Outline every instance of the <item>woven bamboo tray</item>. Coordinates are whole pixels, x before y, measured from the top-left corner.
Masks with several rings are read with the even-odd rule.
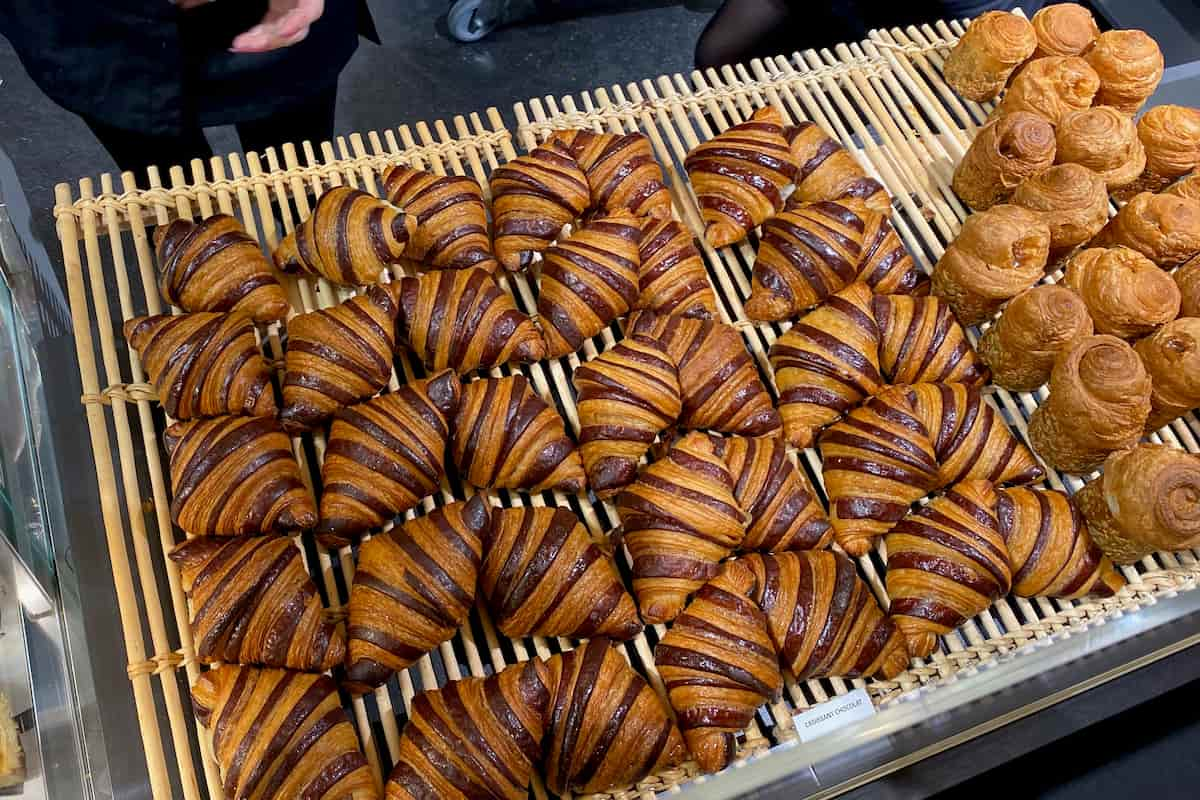
[[[349,184],[375,193],[381,169],[394,162],[476,178],[487,192],[487,173],[560,126],[583,126],[616,131],[640,130],[649,137],[665,172],[677,215],[697,233],[701,230],[698,211],[680,165],[688,149],[770,103],[791,120],[812,119],[837,136],[896,197],[894,224],[917,261],[929,270],[968,213],[949,188],[951,172],[989,108],[957,99],[941,79],[942,56],[963,29],[958,22],[873,32],[867,42],[690,74],[665,76],[555,100],[549,97],[516,104],[517,130],[510,134],[497,110],[337,139],[333,142],[215,158],[160,173],[151,169],[143,186],[130,173],[57,186],[55,213],[66,269],[87,416],[127,658],[151,786],[155,797],[223,797],[207,736],[194,720],[186,690],[198,674],[178,570],[164,555],[180,535],[172,528],[161,432],[166,422],[137,358],[118,333],[121,321],[142,313],[162,313],[148,232],[171,217],[233,213],[269,251],[309,213],[316,195],[333,185]],[[1080,627],[1135,609],[1161,595],[1195,588],[1200,553],[1156,554],[1122,570],[1130,584],[1115,597],[1100,601],[1002,600],[942,640],[940,651],[892,681],[821,680],[787,684],[781,699],[763,709],[747,733],[742,755],[750,756],[794,737],[793,712],[863,685],[879,703],[1064,629]],[[386,777],[413,693],[467,675],[483,675],[516,661],[571,648],[568,640],[500,638],[484,610],[478,608],[458,635],[371,695],[345,700],[373,770]],[[699,240],[725,320],[736,324],[770,385],[766,351],[787,326],[748,323],[741,302],[748,295],[753,249],[749,242],[715,251]],[[587,344],[581,354],[520,368],[578,433],[570,372],[620,337],[614,326]],[[355,564],[351,548],[329,552],[303,537],[304,554],[333,619],[341,619]],[[618,524],[612,505],[579,496],[497,493],[503,505],[557,504],[571,507],[598,539]],[[321,280],[286,280],[296,313],[333,305],[349,294]],[[991,393],[998,409],[1020,435],[1045,390],[1031,394]],[[621,648],[630,661],[661,692],[651,653],[664,628],[655,626]],[[687,764],[611,796],[642,797],[685,783],[695,771]],[[1191,414],[1151,437],[1199,452],[1200,422]],[[293,439],[293,449],[307,475],[318,474],[326,443],[321,434]],[[882,545],[858,563],[881,603],[888,602],[882,578],[886,558]],[[536,288],[528,277],[503,278],[525,312],[535,311]],[[279,370],[282,354],[280,325],[260,329],[263,352]],[[809,449],[794,455],[822,494],[818,453]],[[466,487],[447,484],[416,513],[465,495]],[[419,375],[419,366],[401,355],[390,388]],[[1077,490],[1080,480],[1051,473],[1050,486]],[[628,576],[628,557],[621,551],[617,561]],[[534,796],[547,796],[535,782]]]

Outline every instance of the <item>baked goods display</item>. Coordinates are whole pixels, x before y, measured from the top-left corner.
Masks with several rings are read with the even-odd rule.
[[[1149,334],[1178,315],[1180,304],[1179,288],[1169,275],[1140,253],[1126,247],[1117,246],[1108,248],[1092,247],[1073,254],[1066,267],[1063,284],[1078,294],[1085,304],[1094,324],[1095,332],[1125,339],[1135,339]]]
[[[663,182],[662,170],[655,158],[649,139],[640,132],[623,134],[603,133],[580,129],[555,130],[549,137],[563,144],[584,171],[591,194],[591,205],[608,213],[625,210],[635,215],[665,220],[671,217],[670,196]]]
[[[943,69],[945,80],[958,93],[971,100],[982,102],[995,98],[1005,86],[1014,70],[1034,54],[1039,42],[1034,26],[1025,17],[1005,12],[989,11],[973,20],[965,33],[946,57]]]
[[[693,242],[692,234],[676,220],[651,218],[644,221],[639,249],[639,266],[638,273],[639,295],[632,307],[657,313],[709,319],[717,318],[717,302],[702,259]]]
[[[1096,105],[1109,105],[1128,115],[1135,115],[1158,86],[1164,71],[1164,59],[1158,44],[1145,32],[1138,30],[1109,30],[1100,34],[1084,57],[1100,77],[1101,85],[1096,97]]]
[[[800,203],[859,199],[869,210],[884,214],[890,213],[891,199],[884,187],[867,173],[836,139],[831,136],[820,126],[810,121],[805,120],[783,128],[797,170],[795,176],[795,191],[787,200],[787,206]]]
[[[1182,317],[1167,323],[1152,334],[1135,343],[1134,348],[1141,359],[1152,381],[1151,410],[1146,426],[1148,431],[1156,430],[1194,409],[1200,407],[1200,318]]]
[[[994,112],[998,117],[1017,111],[1037,113],[1056,125],[1067,112],[1090,108],[1100,85],[1100,77],[1085,60],[1077,56],[1045,56],[1031,60],[1016,72]]]
[[[1092,241],[1092,245],[1109,247],[1121,245],[1136,250],[1164,269],[1179,266],[1200,253],[1200,202],[1176,195],[1143,192],[1129,200]]]
[[[563,227],[578,217],[590,204],[590,192],[586,176],[564,145],[556,141],[552,141],[496,168],[490,175],[490,190],[492,198],[493,248],[500,263],[510,270],[523,269],[531,263],[533,254],[542,252],[557,238]]]
[[[1052,264],[1078,246],[1088,242],[1107,224],[1109,197],[1105,179],[1080,164],[1064,163],[1052,167],[1022,182],[1011,196],[1011,203],[1041,214],[1050,231],[1049,260]]]
[[[415,226],[404,254],[408,258],[439,269],[462,269],[478,267],[493,273],[499,264],[493,255],[488,226],[487,209],[479,184],[473,179],[465,176],[438,175],[397,163],[385,170],[381,178],[381,190],[391,203],[405,209],[406,215],[414,220]]]
[[[1006,200],[1022,181],[1047,169],[1055,162],[1056,140],[1054,125],[1042,115],[1020,110],[1016,110],[998,117],[980,129],[966,153],[955,169],[952,182],[953,191],[973,210],[982,211]]]
[[[1037,11],[1031,19],[1037,42],[1033,57],[1038,58],[1045,56],[1077,56],[1086,52],[1100,35],[1100,31],[1093,15],[1086,7],[1075,3],[1059,3],[1045,6]]]
[[[1145,169],[1146,153],[1132,118],[1111,106],[1094,106],[1087,109],[1065,112],[1056,124],[1056,164],[1073,163],[1086,167],[1102,177],[1111,192],[1133,183]]]
[[[992,383],[1012,391],[1033,391],[1047,382],[1057,355],[1076,338],[1094,333],[1094,324],[1088,308],[1079,294],[1062,285],[1054,284],[1041,284],[1021,292],[1006,305],[1000,317],[979,339],[978,354],[990,369]]]

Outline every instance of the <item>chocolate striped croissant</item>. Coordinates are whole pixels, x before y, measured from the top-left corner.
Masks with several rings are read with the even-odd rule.
[[[512,297],[498,285],[490,274],[480,267],[468,269],[439,271],[402,279],[400,293],[399,337],[417,355],[428,370],[440,370],[448,367],[463,375],[477,369],[489,369],[508,362],[522,363],[545,359],[545,345],[539,332],[530,319],[516,307]]]
[[[359,746],[355,729],[340,702],[336,684],[328,676],[284,670],[225,665],[202,673],[190,691],[196,718],[212,732],[212,750],[220,769],[225,797],[279,800],[304,797],[313,800],[376,800],[379,795],[376,781]]]
[[[492,253],[486,207],[479,184],[467,176],[438,175],[399,164],[387,168],[382,177],[382,190],[390,201],[404,210],[416,223],[404,255],[439,269],[460,269],[478,267],[493,273],[499,265]]]
[[[586,340],[599,333],[618,317],[627,313],[638,296],[638,248],[642,235],[639,221],[627,211],[617,211],[607,216],[594,218],[544,251],[538,302],[538,309],[549,358],[557,358],[578,350]]]
[[[490,524],[488,506],[481,494],[468,501],[454,502],[372,538],[361,546],[348,604],[348,636],[345,684],[354,693],[363,693],[382,685],[392,673],[406,668],[443,642],[448,641],[467,618],[474,603],[483,545]]]
[[[754,574],[737,560],[725,563],[716,577],[702,587],[655,648],[655,665],[664,682],[687,746],[703,772],[710,773],[724,769],[736,755],[736,736],[751,723],[759,706],[779,692],[783,682],[775,649],[768,632],[766,616],[751,598],[757,585]]]
[[[699,202],[700,211],[706,224],[705,239],[715,248],[740,242],[747,234],[783,208],[782,189],[793,181],[796,165],[783,134],[782,119],[775,107],[757,109],[748,121],[734,126],[692,149],[683,163]]]
[[[399,264],[415,229],[415,219],[391,204],[365,192],[348,186],[336,186],[328,189],[319,197],[310,215],[291,233],[280,242],[273,255],[276,266],[284,272],[319,276],[341,285],[364,285],[378,282],[388,267]]]
[[[645,221],[642,229],[643,235],[639,248],[639,295],[633,307],[663,314],[679,314],[683,316],[709,319],[717,316],[716,298],[699,252],[694,245],[691,233],[680,223],[672,219],[651,219]]]
[[[542,754],[541,743],[545,735],[553,686],[545,663],[537,658],[508,667],[488,677],[472,677],[450,682],[439,689],[423,691],[414,698],[408,722],[400,738],[398,757],[386,785],[386,800],[464,800],[468,798],[495,798],[499,800],[523,800],[529,796],[529,783]]]
[[[671,216],[671,199],[663,181],[662,171],[654,156],[651,144],[645,135],[639,132],[625,134],[603,133],[580,129],[554,131],[549,137],[564,144],[586,174],[591,196],[591,206],[610,213],[624,208],[639,216],[667,219]]]
[[[156,228],[153,235],[158,265],[158,285],[164,300],[187,311],[241,311],[261,323],[284,319],[290,309],[287,296],[257,242],[249,236],[238,220],[225,214],[216,214],[198,222],[180,219]]]
[[[856,282],[847,286],[800,320],[771,346],[768,353],[779,395],[779,409],[789,443],[801,449],[811,446],[817,433],[883,386],[884,380],[879,369],[879,330],[871,311],[873,295],[865,283]]]
[[[452,429],[451,448],[454,461],[461,475],[472,484],[481,488],[505,488],[539,492],[553,489],[569,493],[579,492],[585,487],[585,473],[575,445],[567,435],[561,416],[535,393],[523,374],[509,377],[481,379],[466,385]]]
[[[323,493],[320,499],[320,520],[315,530],[318,539],[329,548],[347,545],[355,534],[377,527],[414,506],[437,489],[445,473],[445,453],[450,435],[449,422],[458,408],[462,386],[453,371],[446,370],[427,379],[416,380],[399,387],[397,391],[339,410],[331,425],[322,470]]]
[[[875,296],[870,309],[880,329],[880,365],[883,373],[895,384],[926,382],[962,383],[973,386],[985,384],[990,373],[968,340],[962,327],[947,304],[937,297],[890,296]]]
[[[858,279],[864,281],[878,294],[924,295],[930,292],[929,279],[925,272],[916,264],[900,239],[887,214],[874,211],[869,208],[859,213],[864,223],[862,238],[862,257],[858,267]],[[849,208],[856,208],[860,204],[846,201]]]
[[[616,346],[576,369],[573,376],[579,420],[580,453],[591,489],[603,500],[635,480],[638,463],[658,434],[674,424],[682,409],[678,371],[659,343],[647,337],[634,335],[621,341]]]
[[[594,543],[574,513],[564,508],[528,507],[499,509],[493,513],[492,524],[484,539],[485,558],[480,578],[480,587],[501,633],[508,637],[559,636],[580,639],[598,636],[627,640],[643,630],[633,600],[622,583],[611,556]]]
[[[590,194],[586,176],[579,165],[561,143],[550,142],[497,168],[490,176],[494,230],[493,249],[500,263],[510,270],[522,269],[532,262],[532,253],[544,251],[559,235],[563,226],[577,218],[589,206]]]
[[[853,562],[843,554],[823,550],[762,555],[753,554],[738,560],[756,575],[757,588],[754,598],[766,615],[769,632],[785,669],[798,680],[827,677],[879,677],[891,680],[908,666],[908,654],[903,636],[881,609],[867,584],[860,578]]]
[[[317,522],[316,508],[311,492],[303,481],[288,438],[273,418],[224,416],[208,419],[177,423],[167,428],[164,438],[169,457],[172,495],[171,519],[189,534],[231,536],[283,532],[312,528]]]
[[[681,763],[686,755],[683,739],[659,697],[645,681],[604,638],[593,638],[575,650],[553,656],[549,661],[550,685],[554,687],[550,704],[550,722],[544,747],[546,788],[560,796],[571,790],[585,795],[631,785],[648,775]]]
[[[131,347],[136,349],[166,413],[177,421],[223,414],[243,414],[251,416],[275,416],[276,404],[268,367],[259,350],[251,318],[241,312],[221,313],[198,312],[176,316],[164,315],[137,317],[124,322],[123,332]]]
[[[280,416],[282,425],[290,433],[297,434],[311,429],[327,419],[339,408],[372,396],[385,387],[392,373],[399,283],[369,285],[364,292],[336,306],[299,315],[289,320],[283,388],[283,405]]]
[[[891,198],[881,184],[868,176],[861,166],[842,146],[819,126],[809,121],[802,121],[796,125],[783,129],[793,158],[798,166],[795,179],[796,189],[788,203],[801,202],[836,201],[846,198],[856,198],[862,200],[868,208],[883,214],[890,213]]]

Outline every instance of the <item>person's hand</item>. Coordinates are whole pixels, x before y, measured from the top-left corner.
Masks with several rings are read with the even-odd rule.
[[[321,17],[324,9],[324,0],[270,0],[268,12],[260,23],[234,38],[229,51],[236,53],[260,53],[290,46],[299,42],[307,36],[311,24]]]

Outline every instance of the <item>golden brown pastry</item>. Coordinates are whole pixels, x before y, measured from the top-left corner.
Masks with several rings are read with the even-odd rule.
[[[268,367],[259,350],[252,319],[241,312],[220,313],[199,312],[176,315],[137,316],[125,322],[122,333],[136,351],[166,413],[177,421],[224,414],[242,414],[250,416],[274,416],[277,409]]]
[[[1059,120],[1056,130],[1056,163],[1074,163],[1086,167],[1099,175],[1104,180],[1109,191],[1114,191],[1133,182],[1145,170],[1146,152],[1138,136],[1133,120],[1127,115],[1109,106],[1096,106],[1089,109],[1065,112]]]
[[[998,491],[997,515],[1001,534],[1008,549],[1013,577],[1012,593],[1022,597],[1053,597],[1072,599],[1091,595],[1105,598],[1114,594],[1127,583],[1109,559],[1092,540],[1086,522],[1071,498],[1061,491],[1026,488],[1011,488]]]
[[[752,598],[757,584],[754,573],[737,560],[725,563],[716,577],[700,588],[684,612],[654,648],[655,665],[664,682],[687,746],[702,772],[709,773],[724,769],[737,754],[737,735],[751,723],[759,706],[780,692],[783,681],[776,652],[767,629],[767,618]]]
[[[1118,564],[1133,563],[1157,550],[1173,551],[1191,549],[1200,544],[1200,457],[1169,446],[1143,443],[1108,455],[1101,475],[1083,487],[1073,498],[1087,521],[1093,540]]]
[[[284,537],[195,537],[174,548],[168,555],[180,568],[183,587],[192,604],[191,624],[196,656],[202,663],[227,662],[271,666],[318,672],[328,670],[343,660],[346,651],[345,636],[325,618],[321,598],[304,564],[302,553],[293,541]]]
[[[564,225],[576,219],[589,206],[590,196],[586,175],[562,143],[551,141],[499,167],[490,174],[494,233],[493,248],[500,263],[510,270],[522,269],[532,263],[532,253],[544,251],[559,235]]]
[[[1101,78],[1101,86],[1095,100],[1096,104],[1112,106],[1128,115],[1135,115],[1157,88],[1164,72],[1164,59],[1157,43],[1142,30],[1109,30],[1097,37],[1092,48],[1085,53],[1084,57]]]
[[[1049,380],[1049,397],[1038,406],[1028,423],[1028,441],[1047,465],[1067,472],[1086,473],[1096,469],[1110,452],[1133,446],[1141,436],[1150,412],[1151,380],[1135,350],[1125,342],[1108,334],[1076,338],[1057,357]]]
[[[1173,277],[1180,291],[1181,297],[1180,316],[1195,317],[1200,316],[1200,254],[1174,271]]]
[[[1107,224],[1109,199],[1105,179],[1083,166],[1072,162],[1054,166],[1022,182],[1013,193],[1011,203],[1041,214],[1050,231],[1049,263],[1054,263],[1062,256],[1093,238]]]
[[[212,731],[212,750],[220,769],[226,796],[286,800],[303,797],[315,800],[378,800],[378,785],[361,751],[355,729],[340,703],[336,683],[325,675],[231,665],[225,665],[202,673],[190,691],[197,720]]]
[[[989,319],[1003,303],[1036,283],[1043,275],[1047,263],[1050,238],[1049,228],[1041,215],[1018,206],[1003,204],[970,216],[966,219],[958,236],[950,245],[936,264],[932,278],[932,293],[946,301],[964,327],[976,325]]]
[[[605,638],[593,638],[579,648],[552,657],[548,663],[553,692],[550,705],[550,724],[544,744],[546,786],[553,794],[602,792],[631,785],[650,774],[680,764],[687,755],[684,742],[661,699]]]
[[[1079,251],[1068,261],[1063,283],[1082,298],[1094,323],[1095,332],[1132,340],[1147,335],[1178,315],[1181,299],[1179,288],[1169,275],[1135,250],[1120,246],[1108,248],[1092,247]]]
[[[553,131],[549,138],[563,142],[585,173],[590,189],[592,207],[610,213],[624,209],[638,216],[648,216],[660,219],[669,219],[671,215],[671,199],[663,181],[663,174],[654,156],[650,140],[639,131],[626,134],[602,133],[579,129]]]
[[[1161,193],[1183,197],[1200,203],[1200,168],[1197,168],[1172,183],[1161,191]]]
[[[943,70],[946,83],[964,97],[981,103],[995,98],[1005,86],[1012,71],[1033,55],[1038,43],[1033,26],[1023,17],[1003,11],[989,11],[974,19],[945,60]]]
[[[538,492],[554,489],[569,493],[579,492],[585,487],[585,473],[575,445],[567,435],[561,415],[536,394],[525,376],[515,375],[510,377],[482,379],[466,384],[452,428],[451,449],[455,464],[463,478],[479,488],[507,488]]]
[[[460,269],[478,267],[493,273],[499,265],[492,253],[485,202],[479,185],[473,178],[453,175],[438,175],[397,163],[389,168],[382,175],[382,190],[391,202],[403,209],[415,222],[415,229],[405,251],[405,256],[437,269]]]
[[[627,211],[621,210],[607,216],[594,218],[544,251],[538,300],[538,309],[548,357],[557,358],[579,350],[585,341],[599,333],[617,318],[627,313],[639,295],[638,270],[640,262],[638,248],[642,235],[639,221]]]
[[[480,577],[480,587],[500,633],[510,637],[536,636],[582,638],[605,636],[621,640],[632,638],[642,630],[633,599],[625,589],[611,556],[594,543],[574,513],[564,508],[526,507],[495,510],[484,542],[486,554]]]
[[[1137,131],[1147,156],[1146,169],[1137,180],[1116,195],[1121,199],[1127,199],[1140,191],[1160,192],[1177,179],[1200,166],[1200,109],[1163,103],[1150,109],[1138,120]]]
[[[1058,284],[1042,284],[1023,291],[1006,305],[1000,317],[981,337],[978,347],[979,355],[991,370],[992,383],[1014,392],[1033,391],[1048,381],[1055,358],[1074,338],[1093,335],[1093,321],[1082,298],[1066,287]]]
[[[273,418],[259,417],[222,416],[208,419],[177,423],[167,428],[163,438],[169,455],[172,495],[171,512],[173,521],[185,532],[196,535],[250,535],[311,529],[317,522],[316,508],[311,492],[303,481],[288,438]]]
[[[1100,77],[1085,60],[1076,56],[1048,56],[1031,60],[1016,72],[1007,90],[993,113],[1000,116],[1017,111],[1025,111],[1041,115],[1056,125],[1065,113],[1091,107],[1093,99],[1100,86]]]
[[[929,291],[928,275],[916,264],[901,241],[887,215],[866,209],[860,213],[864,223],[862,255],[858,270],[858,280],[865,281],[877,294],[926,295]],[[851,203],[849,207],[857,209],[860,204]]]
[[[891,199],[887,191],[878,181],[868,176],[863,168],[849,152],[820,126],[810,121],[802,121],[795,125],[784,127],[784,135],[789,144],[791,155],[797,167],[795,182],[796,190],[788,199],[788,205],[811,202],[830,201],[861,200],[867,208],[882,214],[890,214]]]
[[[360,547],[348,604],[348,639],[345,686],[355,693],[364,693],[384,684],[393,672],[405,669],[441,643],[449,640],[466,620],[473,606],[485,537],[490,526],[487,502],[478,494],[469,501],[454,502],[371,538]]]
[[[888,382],[898,384],[909,384],[927,381],[981,385],[987,381],[988,371],[968,341],[965,333],[947,304],[936,297],[877,296],[872,301],[871,310],[880,330],[879,362],[881,370]]]
[[[1031,19],[1037,41],[1034,59],[1046,56],[1077,56],[1086,52],[1101,33],[1091,12],[1084,6],[1071,2],[1043,6]]]
[[[1120,245],[1136,250],[1164,269],[1169,269],[1180,265],[1200,253],[1200,203],[1174,194],[1155,194],[1144,192],[1135,196],[1110,220],[1093,241],[1091,245],[1110,247]]]
[[[682,407],[677,367],[655,339],[635,335],[621,341],[613,348],[576,369],[573,376],[580,427],[580,452],[591,489],[602,499],[611,496],[636,478],[637,465],[657,436],[676,422]]]
[[[744,538],[746,519],[733,494],[733,479],[723,459],[717,453],[712,439],[703,432],[692,432],[673,445],[665,457],[645,467],[637,480],[618,495],[617,508],[622,523],[624,540],[632,559],[633,587],[645,623],[656,624],[672,620],[681,612],[688,596],[717,574],[719,562],[736,550]]]
[[[154,232],[160,292],[166,301],[187,311],[200,312],[242,311],[260,323],[284,319],[289,311],[288,300],[258,242],[248,235],[238,220],[225,214],[216,214],[198,222],[178,218],[165,226],[158,226]]]
[[[639,296],[632,307],[662,314],[678,314],[683,316],[709,319],[717,317],[716,298],[699,252],[694,245],[691,233],[680,223],[672,219],[660,219],[649,218],[643,224],[643,235],[639,249]]]
[[[1134,346],[1152,380],[1151,411],[1146,427],[1147,431],[1155,431],[1200,405],[1200,318],[1184,317],[1169,322],[1152,334],[1137,342]]]
[[[998,117],[981,128],[954,172],[952,182],[953,191],[974,211],[982,211],[1006,200],[1022,181],[1047,169],[1054,163],[1056,147],[1054,126],[1044,116],[1017,109]]]
[[[797,167],[783,134],[782,119],[776,108],[768,106],[757,110],[748,121],[734,126],[692,149],[685,159],[684,166],[697,198],[702,216],[706,224],[705,239],[715,248],[740,242],[752,229],[783,209],[782,189],[793,181]]]

